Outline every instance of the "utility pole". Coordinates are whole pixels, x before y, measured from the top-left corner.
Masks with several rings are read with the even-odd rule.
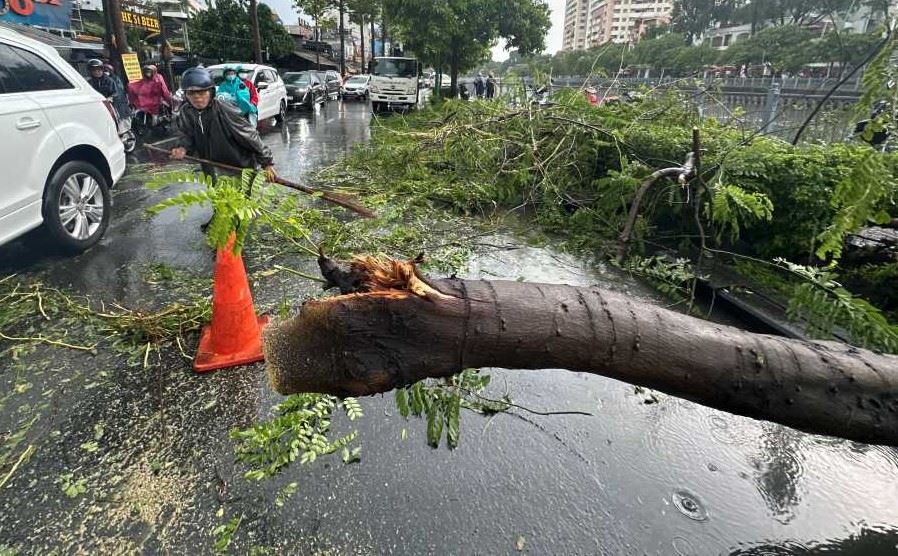
[[[346,75],[345,54],[345,40],[344,17],[345,17],[344,10],[344,0],[339,0],[338,5],[338,9],[340,21],[339,22],[340,44],[340,54],[341,78]]]
[[[385,11],[382,15],[382,23],[381,36],[382,44],[383,56],[390,56],[387,50],[387,20]]]
[[[116,50],[118,54],[129,53],[130,49],[128,44],[123,21],[120,0],[103,0],[107,3],[103,8],[109,7],[109,18],[112,25],[113,35]]]
[[[360,42],[361,50],[361,64],[360,73],[364,74],[365,72],[366,55],[365,40],[365,17],[363,13],[360,17],[360,21],[359,25],[361,38]]]
[[[249,0],[249,4],[251,25],[251,29],[253,44],[253,50],[254,62],[258,64],[262,64],[261,43],[257,7],[257,0]]]
[[[374,59],[376,55],[375,44],[375,15],[373,13],[370,20],[370,60],[368,60],[368,72],[373,74],[374,68]]]
[[[156,13],[160,28],[160,60],[163,65],[164,75],[167,79],[170,89],[175,90],[171,65],[171,52],[166,29],[163,19],[162,7],[161,4],[156,4]]]

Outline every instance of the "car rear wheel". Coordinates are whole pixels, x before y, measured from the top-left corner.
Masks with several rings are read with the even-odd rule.
[[[66,251],[78,252],[88,249],[100,240],[109,224],[111,213],[111,194],[105,177],[94,166],[82,161],[71,161],[62,165],[51,177],[45,194],[43,206],[44,226],[53,240]]]
[[[276,124],[280,125],[284,125],[286,121],[287,115],[287,111],[286,102],[281,102],[279,112],[277,116],[275,116],[275,120]]]

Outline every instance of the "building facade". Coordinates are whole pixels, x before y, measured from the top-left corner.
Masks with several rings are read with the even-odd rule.
[[[672,0],[567,0],[565,15],[563,50],[572,50],[583,49],[609,42],[622,43],[636,43],[650,27],[669,23],[673,4]]]
[[[589,5],[591,0],[566,0],[562,50],[577,50],[587,48],[587,42],[589,15]]]

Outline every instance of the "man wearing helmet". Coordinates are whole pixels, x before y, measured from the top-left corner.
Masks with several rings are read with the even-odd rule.
[[[142,68],[142,79],[129,83],[127,91],[128,97],[130,104],[137,110],[155,116],[159,115],[162,102],[171,103],[171,94],[163,79],[155,77],[157,73],[155,65],[147,65]]]
[[[221,102],[215,96],[216,85],[207,69],[196,66],[184,72],[181,78],[181,86],[187,101],[181,108],[175,120],[177,131],[177,143],[170,153],[172,159],[182,159],[188,155],[243,168],[263,168],[269,180],[276,178],[273,158],[269,147],[262,142],[259,134],[235,106],[227,102]]]
[[[98,59],[92,59],[88,61],[88,69],[90,76],[88,81],[93,88],[105,98],[113,98],[116,93],[116,89],[114,81],[108,76],[104,74],[104,69],[102,61]]]

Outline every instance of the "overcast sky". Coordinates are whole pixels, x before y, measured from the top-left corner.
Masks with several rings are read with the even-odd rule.
[[[549,32],[546,42],[547,52],[553,53],[561,48],[564,14],[565,0],[548,0],[551,13],[552,26]],[[264,0],[265,3],[274,9],[286,24],[296,25],[298,19],[298,15],[293,6],[292,0]],[[501,45],[493,49],[493,59],[501,61],[507,58],[507,53]]]

